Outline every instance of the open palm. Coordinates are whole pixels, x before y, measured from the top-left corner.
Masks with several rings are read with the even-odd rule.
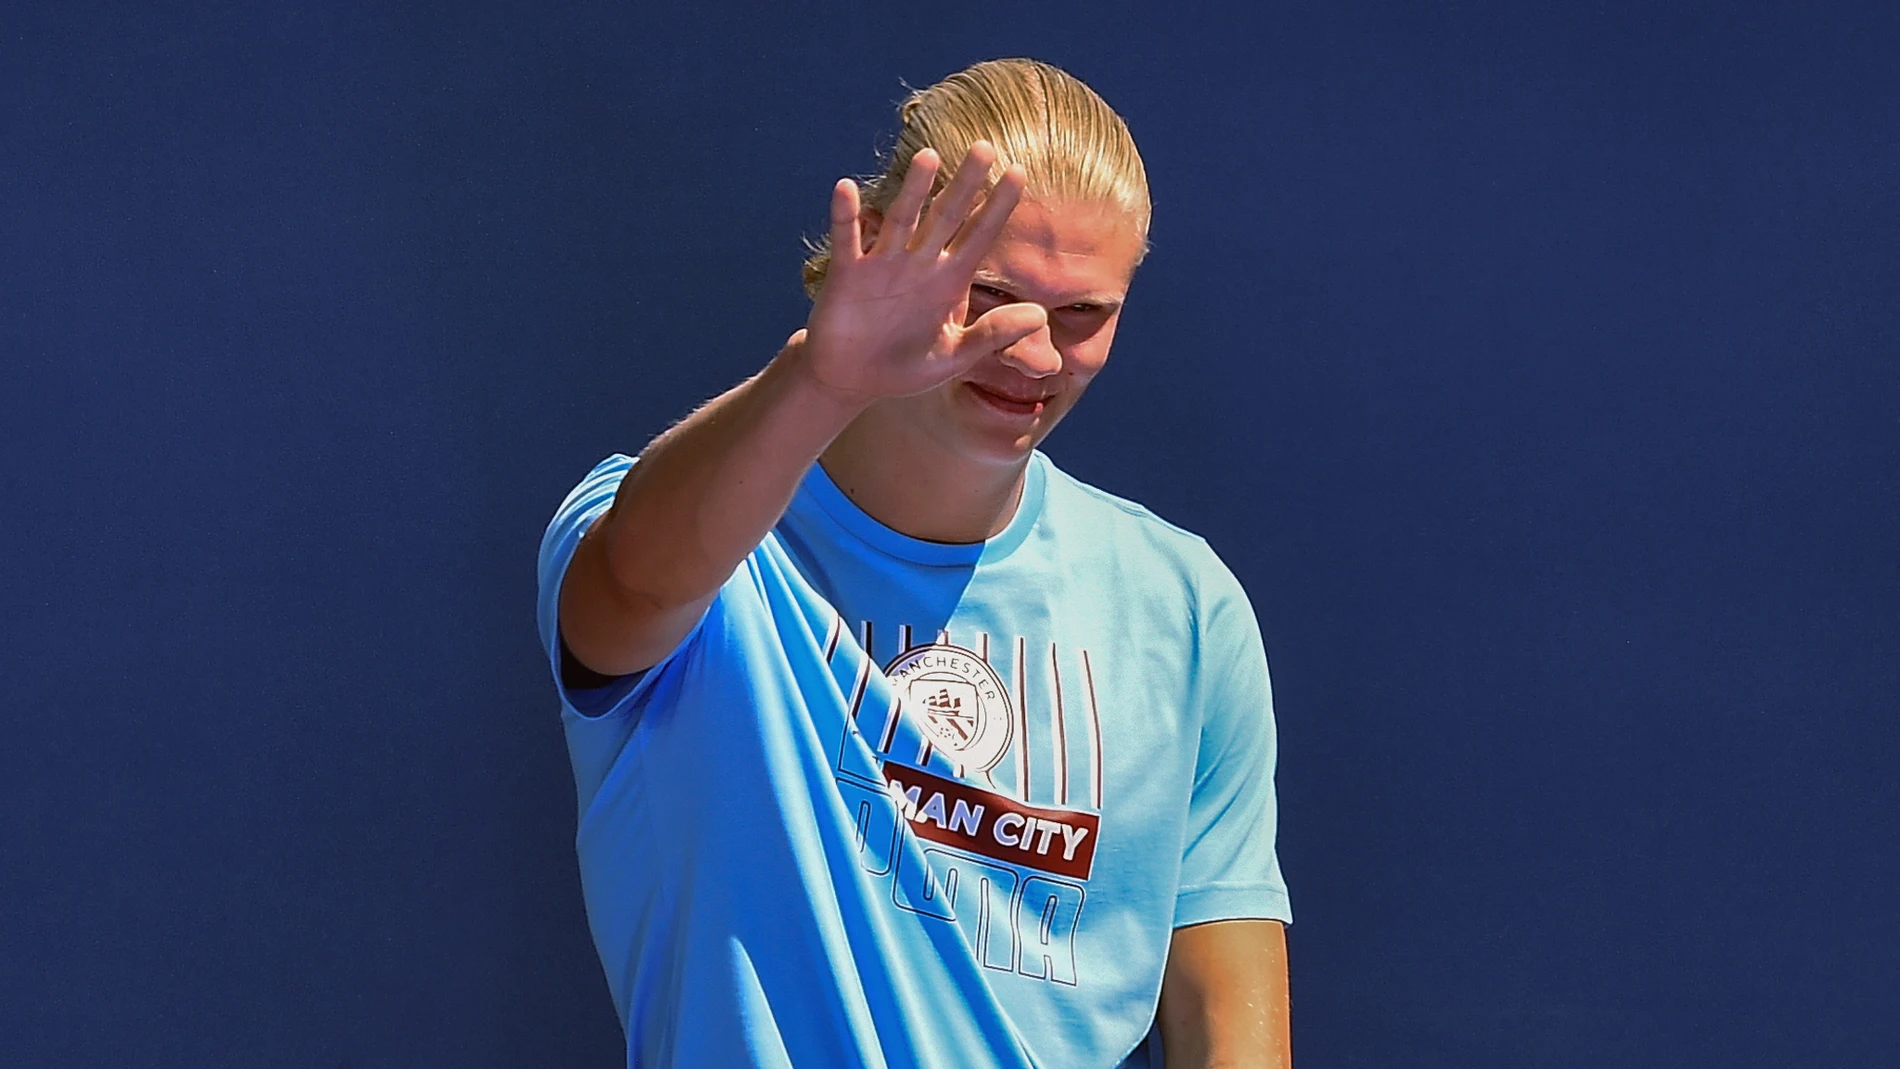
[[[1008,347],[1046,324],[1046,313],[1039,305],[1020,303],[998,306],[966,326],[969,291],[975,270],[996,240],[1021,195],[1025,180],[1021,167],[1012,166],[987,191],[984,186],[997,154],[986,141],[973,144],[947,187],[924,209],[942,161],[928,148],[915,156],[898,194],[866,248],[857,185],[846,178],[835,186],[830,207],[832,262],[805,329],[809,366],[819,382],[839,396],[860,403],[926,392],[962,373],[987,353]]]

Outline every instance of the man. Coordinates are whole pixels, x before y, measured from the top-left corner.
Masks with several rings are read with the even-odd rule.
[[[657,438],[637,460],[608,459],[567,498],[541,547],[541,632],[560,685],[582,810],[577,841],[590,922],[627,1035],[630,1066],[1017,1067],[1288,1065],[1284,889],[1274,851],[1273,728],[1264,654],[1245,593],[1200,539],[1063,474],[1035,449],[1103,367],[1147,233],[1147,181],[1123,123],[1086,85],[1045,64],[1010,59],[977,65],[909,98],[890,172],[863,188],[847,179],[833,189],[828,243],[807,266],[811,316],[763,370]]]

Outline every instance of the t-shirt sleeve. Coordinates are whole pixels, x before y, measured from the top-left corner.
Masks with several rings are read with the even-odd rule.
[[[1270,919],[1291,923],[1290,903],[1276,852],[1277,806],[1274,784],[1277,742],[1267,661],[1255,614],[1239,582],[1215,559],[1202,586],[1198,648],[1193,701],[1199,713],[1200,737],[1174,921],[1176,928],[1215,920]]]
[[[585,810],[622,752],[646,704],[669,675],[677,676],[681,665],[704,627],[704,617],[669,655],[653,667],[594,688],[571,687],[563,677],[558,617],[559,595],[565,573],[580,540],[598,518],[606,512],[634,461],[621,454],[603,460],[567,495],[544,533],[538,557],[537,619],[540,642],[557,693],[580,805]]]
[[[623,455],[616,455],[603,460],[567,495],[544,533],[539,552],[537,616],[539,636],[565,716],[594,720],[626,713],[634,705],[644,685],[678,650],[647,671],[616,678],[599,687],[571,687],[564,677],[558,623],[559,595],[566,571],[581,538],[611,506],[617,491],[635,461]]]

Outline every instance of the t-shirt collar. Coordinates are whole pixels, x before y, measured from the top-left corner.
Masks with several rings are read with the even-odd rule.
[[[801,486],[799,496],[807,498],[847,532],[885,553],[918,564],[946,566],[989,563],[1009,555],[1028,537],[1042,510],[1046,478],[1046,460],[1039,451],[1032,454],[1026,469],[1023,492],[1010,522],[1002,532],[983,542],[951,544],[920,540],[891,529],[859,508],[830,478],[820,463],[814,463]]]

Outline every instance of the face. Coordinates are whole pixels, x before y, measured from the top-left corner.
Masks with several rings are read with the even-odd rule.
[[[1135,266],[1143,250],[1143,239],[1124,212],[1102,204],[1043,203],[1025,198],[1014,210],[1001,235],[975,274],[965,323],[973,323],[990,309],[1013,302],[1031,302],[1047,310],[1047,326],[1005,349],[985,354],[969,371],[927,394],[885,402],[911,431],[926,435],[949,454],[984,464],[1019,464],[1067,414],[1106,362]]]

